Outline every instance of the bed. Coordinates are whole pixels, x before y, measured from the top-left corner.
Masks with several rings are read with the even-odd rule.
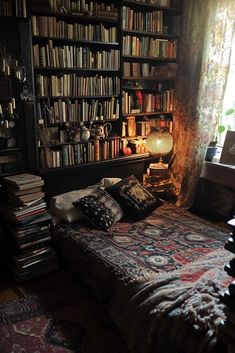
[[[119,328],[128,346],[131,353],[166,353],[223,352],[223,347],[217,339],[217,332],[220,321],[224,319],[223,306],[218,298],[222,290],[232,280],[225,274],[224,266],[231,259],[231,255],[223,248],[228,236],[228,231],[223,227],[192,214],[167,202],[163,202],[142,219],[136,220],[125,218],[113,224],[108,232],[94,227],[88,220],[83,218],[71,223],[61,223],[56,226],[54,232],[54,243],[60,258],[63,262],[80,280],[84,280],[94,291],[110,312],[114,322]]]

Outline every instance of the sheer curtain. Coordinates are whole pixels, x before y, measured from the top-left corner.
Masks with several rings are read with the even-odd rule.
[[[176,192],[178,196],[178,205],[188,207],[191,205],[193,199],[195,187],[200,174],[207,147],[219,119],[226,85],[231,53],[232,40],[234,31],[235,15],[235,0],[185,0],[183,8],[181,28],[178,50],[178,69],[175,93],[174,132],[174,153],[175,157],[173,165],[173,179]]]

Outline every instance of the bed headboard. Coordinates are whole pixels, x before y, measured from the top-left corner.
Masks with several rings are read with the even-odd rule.
[[[143,175],[150,162],[154,158],[148,158],[148,155],[135,155],[124,158],[114,159],[116,160],[110,160],[66,168],[66,167],[58,169],[58,168],[40,171],[40,174],[43,178],[45,182],[45,190],[46,198],[49,199],[53,196],[76,189],[83,188],[96,183],[105,177],[116,177],[123,178],[133,174],[142,182]]]

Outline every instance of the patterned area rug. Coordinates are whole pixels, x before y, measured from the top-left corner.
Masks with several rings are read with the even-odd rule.
[[[43,291],[14,301],[4,303],[0,305],[0,353],[69,353],[73,352],[80,353],[129,353],[122,338],[118,331],[111,321],[105,309],[88,293],[83,289],[76,285],[70,285],[63,288],[63,283],[60,289],[58,287],[48,292]]]

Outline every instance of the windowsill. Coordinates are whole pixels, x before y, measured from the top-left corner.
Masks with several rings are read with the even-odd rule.
[[[212,182],[226,186],[227,186],[235,190],[235,182],[234,184],[235,176],[235,165],[229,165],[216,162],[209,162],[205,161],[203,165],[203,168],[201,173],[201,177]]]

